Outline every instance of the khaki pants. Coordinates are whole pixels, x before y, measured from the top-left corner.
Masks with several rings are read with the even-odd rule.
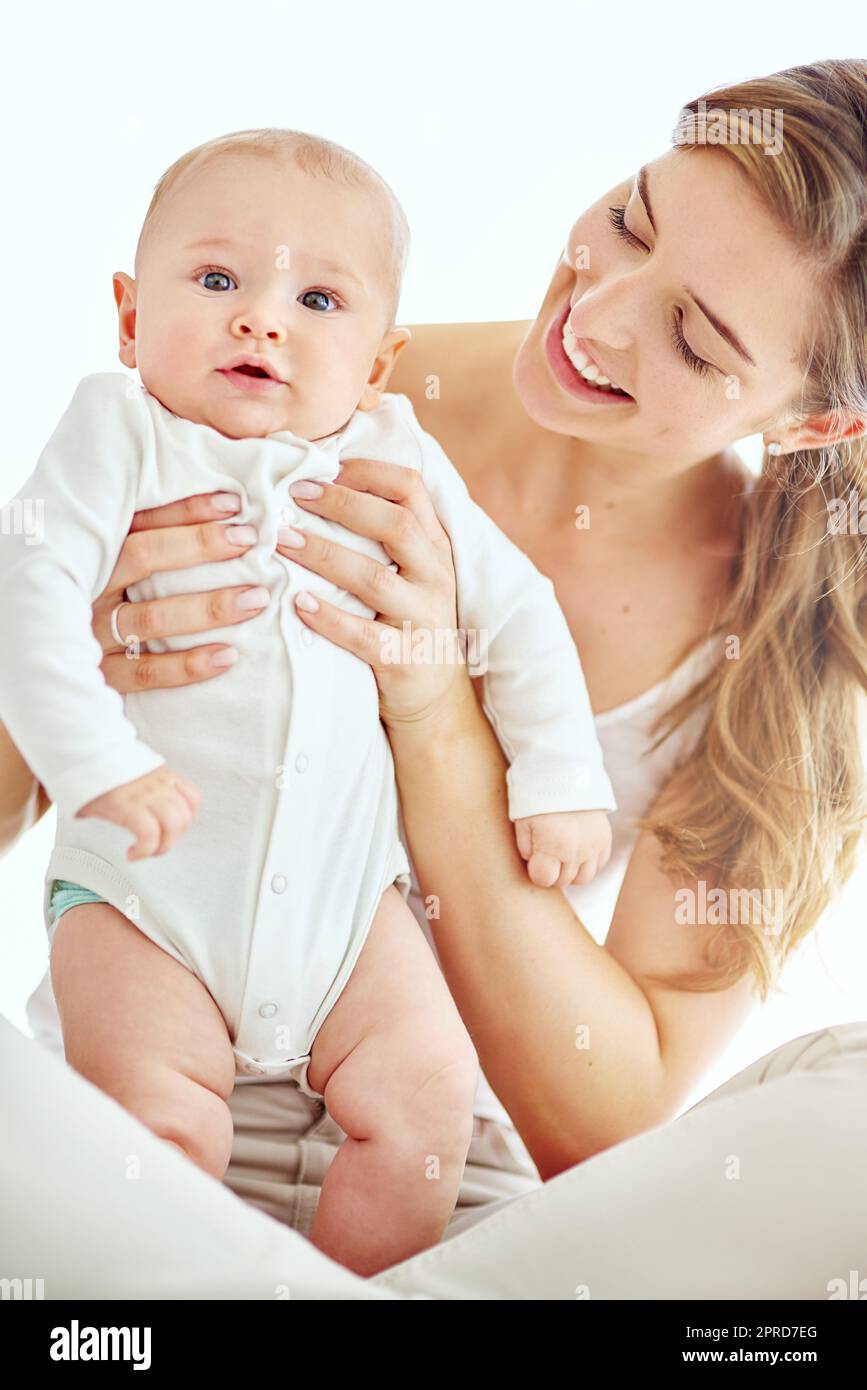
[[[440,1245],[366,1282],[323,1257],[285,1218],[309,1221],[313,1195],[336,1137],[312,1115],[281,1155],[280,1133],[288,1124],[276,1094],[240,1098],[239,1135],[230,1181],[257,1203],[253,1205],[202,1172],[56,1057],[0,1018],[0,1279],[41,1280],[45,1298],[567,1300],[583,1299],[825,1299],[867,1292],[867,1022],[841,1025],[796,1038],[752,1064],[677,1119],[604,1151],[543,1185],[506,1168],[508,1182],[529,1180],[532,1190],[473,1206],[471,1193],[499,1180],[486,1160],[502,1137],[482,1129],[462,1212]],[[291,1192],[296,1175],[303,1195]]]
[[[235,1132],[231,1161],[223,1182],[237,1195],[279,1221],[307,1235],[312,1226],[323,1180],[345,1134],[326,1111],[324,1104],[303,1094],[290,1082],[238,1085],[229,1101]],[[540,1185],[539,1175],[516,1131],[510,1127],[477,1117],[457,1206],[449,1226],[449,1236],[464,1228],[478,1210],[489,1203],[527,1193]]]

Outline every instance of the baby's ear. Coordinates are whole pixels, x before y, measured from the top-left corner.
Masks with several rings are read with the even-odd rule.
[[[113,277],[113,292],[118,311],[119,345],[119,358],[123,365],[132,368],[136,367],[135,344],[136,300],[136,282],[124,272],[117,272]]]
[[[379,403],[385,391],[399,352],[411,341],[411,333],[409,329],[396,327],[386,333],[373,364],[370,375],[361,395],[357,408],[363,410],[373,410]]]

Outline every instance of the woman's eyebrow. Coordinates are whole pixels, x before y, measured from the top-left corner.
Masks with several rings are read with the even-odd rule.
[[[717,333],[746,361],[755,368],[756,362],[738,336],[731,328],[708,308],[688,287],[684,287],[685,291],[708,320]],[[653,215],[648,185],[647,166],[642,166],[638,173],[636,182],[639,195],[654,233],[659,235]]]

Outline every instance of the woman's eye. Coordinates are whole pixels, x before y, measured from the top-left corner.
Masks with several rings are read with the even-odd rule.
[[[327,304],[322,301],[329,301],[336,305],[337,303],[335,297],[327,292],[318,290],[308,290],[299,297],[302,304],[318,312],[327,312]],[[316,302],[309,303],[311,300]]]
[[[625,226],[625,216],[626,204],[608,208],[609,219],[620,237],[632,245],[646,251],[647,247]]]
[[[702,377],[713,369],[710,363],[696,355],[690,348],[682,334],[680,323],[675,315],[671,330],[671,338],[676,350],[691,369]],[[619,235],[630,244],[643,250],[649,249],[625,226],[625,205],[608,208],[610,221]]]
[[[671,337],[675,348],[690,368],[700,376],[704,376],[713,368],[711,364],[694,353],[683,336],[681,328],[681,321],[675,314],[671,328]]]
[[[232,288],[237,288],[237,284],[229,274],[224,271],[214,268],[209,268],[199,272],[196,278],[198,283],[202,284],[204,288],[215,291],[224,292]]]

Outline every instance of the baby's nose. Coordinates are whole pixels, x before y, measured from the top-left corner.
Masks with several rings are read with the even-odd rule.
[[[252,338],[263,341],[267,340],[278,344],[286,342],[286,329],[274,319],[267,320],[263,317],[249,314],[237,315],[231,324],[231,331],[237,338]]]

